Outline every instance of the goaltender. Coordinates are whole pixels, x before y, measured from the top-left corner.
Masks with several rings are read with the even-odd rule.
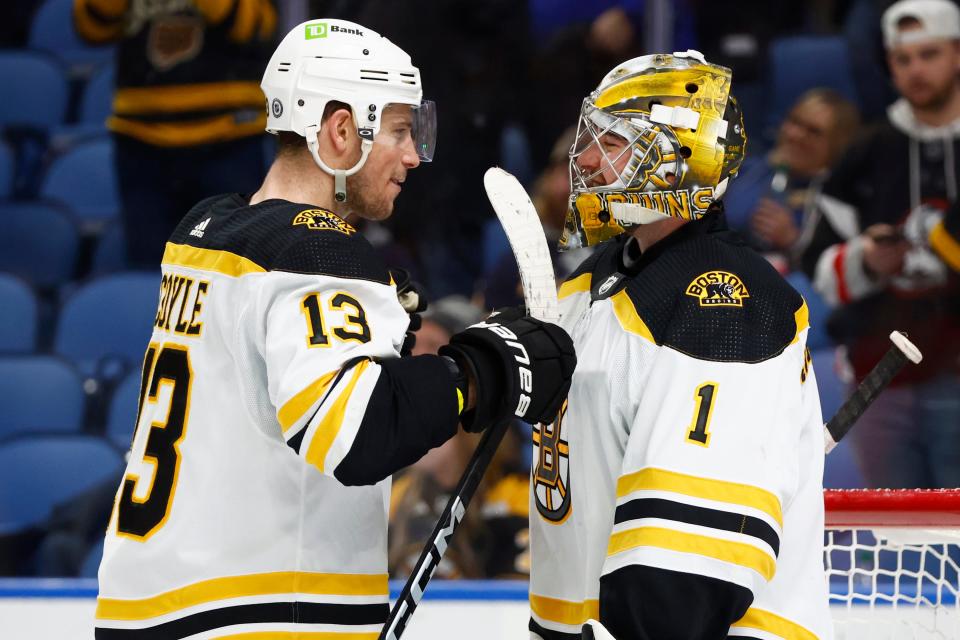
[[[572,205],[561,246],[600,245],[561,287],[561,323],[573,337],[579,358],[568,400],[553,424],[536,427],[531,516],[530,629],[534,637],[549,640],[580,638],[584,621],[597,618],[617,640],[715,640],[723,638],[830,638],[831,631],[822,561],[824,428],[816,385],[805,345],[808,328],[806,303],[767,262],[727,231],[717,199],[740,166],[746,141],[742,117],[730,90],[731,70],[707,63],[697,51],[635,58],[615,67],[583,103],[576,141],[571,151]],[[604,630],[589,626],[599,638]]]

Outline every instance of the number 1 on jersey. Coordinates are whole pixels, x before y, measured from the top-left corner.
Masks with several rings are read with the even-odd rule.
[[[689,427],[686,438],[690,442],[707,448],[710,439],[709,426],[718,384],[714,382],[705,382],[697,387],[694,395],[695,403],[695,409],[693,419]]]

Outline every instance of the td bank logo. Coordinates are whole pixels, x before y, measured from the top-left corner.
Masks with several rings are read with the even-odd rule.
[[[328,26],[327,22],[321,22],[305,25],[305,39],[307,40],[323,38],[327,37],[329,32],[362,36],[365,34],[359,29],[349,28],[336,25]]]
[[[305,39],[308,40],[322,38],[326,38],[328,34],[328,24],[324,22],[309,24],[305,25]]]

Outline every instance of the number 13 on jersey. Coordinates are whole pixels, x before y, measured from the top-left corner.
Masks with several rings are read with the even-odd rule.
[[[151,343],[145,356],[139,396],[135,442],[141,429],[148,429],[143,455],[139,465],[142,470],[153,466],[152,475],[149,479],[130,472],[124,478],[121,495],[117,505],[117,533],[143,542],[162,527],[170,512],[180,463],[179,445],[185,434],[189,412],[192,371],[187,347],[176,344],[161,344]],[[148,425],[140,425],[140,419],[148,413],[152,418]]]

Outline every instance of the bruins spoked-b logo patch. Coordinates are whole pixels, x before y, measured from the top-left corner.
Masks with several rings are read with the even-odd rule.
[[[354,228],[334,213],[321,209],[310,209],[299,212],[293,220],[292,225],[306,225],[309,229],[318,230],[329,230],[338,231],[347,235],[351,235],[355,232]]]
[[[750,297],[746,287],[742,280],[736,275],[727,271],[713,270],[704,273],[696,277],[687,287],[686,294],[698,299],[700,307],[743,307],[743,300]]]
[[[569,445],[561,436],[562,423],[568,406],[565,400],[557,417],[551,425],[539,424],[533,427],[533,441],[536,454],[536,464],[532,474],[536,506],[540,515],[550,523],[559,524],[565,521],[571,510],[571,503],[569,481]]]

